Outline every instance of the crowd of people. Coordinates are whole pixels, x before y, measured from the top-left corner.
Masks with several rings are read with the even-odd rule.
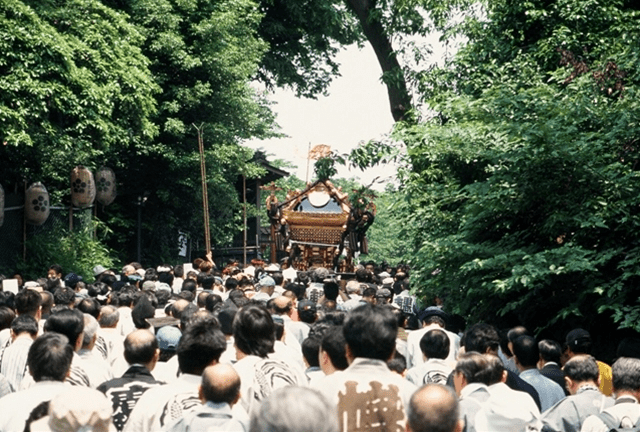
[[[19,282],[18,292],[0,291],[0,431],[200,431],[313,432],[394,431],[431,432],[573,431],[606,432],[640,427],[640,359],[637,340],[625,340],[612,367],[592,357],[592,337],[585,329],[574,329],[560,342],[548,339],[538,340],[523,326],[501,332],[485,322],[468,325],[445,312],[441,304],[424,305],[411,293],[409,271],[406,267],[360,265],[348,281],[322,267],[297,272],[284,261],[280,265],[254,260],[246,268],[232,262],[219,272],[210,258],[195,260],[192,269],[167,265],[146,269],[134,262],[116,270],[95,265],[91,283],[52,264],[46,278]]]

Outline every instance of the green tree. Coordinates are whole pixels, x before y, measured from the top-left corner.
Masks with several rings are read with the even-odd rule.
[[[560,323],[591,325],[585,318],[600,313],[622,326],[640,329],[637,285],[640,271],[638,140],[640,109],[638,99],[640,58],[635,48],[640,41],[637,23],[639,12],[627,1],[584,2],[572,0],[519,2],[496,0],[488,3],[485,17],[466,20],[458,30],[470,39],[450,63],[422,74],[426,100],[437,115],[419,125],[397,128],[396,137],[407,145],[411,167],[404,179],[404,192],[410,205],[403,222],[413,228],[415,254],[411,264],[421,294],[447,294],[449,307],[475,319],[493,320],[512,317],[531,328]]]

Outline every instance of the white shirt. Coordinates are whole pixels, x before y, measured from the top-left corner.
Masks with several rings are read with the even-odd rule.
[[[25,427],[25,423],[31,412],[36,406],[45,401],[49,401],[62,392],[71,387],[68,384],[57,381],[42,381],[35,384],[31,387],[25,390],[10,394],[0,399],[0,432],[15,432],[23,431]]]
[[[455,365],[457,354],[460,344],[460,337],[453,333],[442,328],[436,324],[432,324],[414,331],[410,332],[407,338],[407,352],[408,356],[407,361],[407,369],[423,364],[424,362],[423,354],[420,348],[420,340],[426,333],[432,330],[437,329],[444,331],[449,338],[450,346],[449,354],[445,360],[451,365]]]

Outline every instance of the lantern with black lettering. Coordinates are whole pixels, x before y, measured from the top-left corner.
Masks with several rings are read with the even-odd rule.
[[[31,185],[27,190],[25,194],[25,214],[26,222],[33,225],[42,225],[48,218],[50,211],[49,193],[43,184],[38,182]]]
[[[94,202],[96,195],[96,189],[93,175],[90,170],[89,170],[83,166],[76,166],[71,173],[71,199],[73,207],[83,208],[90,207]]]

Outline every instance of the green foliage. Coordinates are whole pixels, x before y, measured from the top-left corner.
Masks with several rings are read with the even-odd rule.
[[[380,193],[375,200],[376,209],[375,220],[367,232],[369,243],[369,253],[365,260],[372,260],[378,263],[386,262],[392,265],[396,265],[408,259],[413,251],[410,234],[412,234],[411,227],[401,222],[401,218],[408,210],[404,195],[392,185],[387,185],[384,192]]]
[[[52,230],[45,233],[34,236],[27,241],[27,259],[18,263],[17,271],[24,275],[27,281],[46,276],[46,270],[53,263],[59,264],[66,274],[73,272],[83,277],[84,281],[91,282],[94,278],[91,270],[97,263],[107,268],[120,266],[119,261],[101,239],[108,232],[108,228],[98,220],[91,220],[90,214],[86,214],[81,228],[77,228],[71,232],[66,228],[59,225]],[[99,237],[94,237],[94,232],[100,233]]]
[[[520,3],[498,0],[489,2],[487,17],[462,23],[461,29],[470,40],[451,63],[425,73],[424,87],[427,101],[437,115],[422,124],[397,128],[395,137],[407,145],[412,170],[404,177],[404,193],[409,203],[402,223],[412,227],[415,251],[411,264],[420,294],[446,294],[449,307],[474,319],[495,320],[514,318],[528,327],[549,326],[563,320],[575,322],[602,312],[624,327],[640,328],[638,321],[627,318],[639,315],[637,288],[640,274],[639,223],[640,193],[638,165],[640,103],[638,99],[640,58],[634,47],[639,45],[638,12],[616,1],[588,2],[565,0],[550,3],[538,1]]]

